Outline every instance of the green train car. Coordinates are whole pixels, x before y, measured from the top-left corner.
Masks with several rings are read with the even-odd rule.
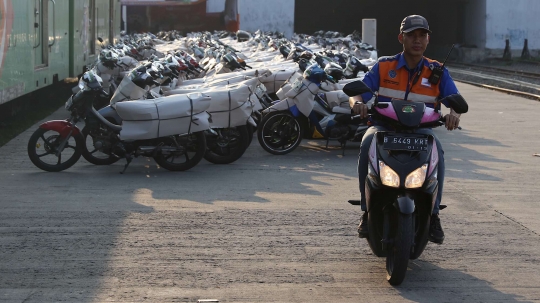
[[[115,41],[120,35],[121,17],[121,5],[120,0],[0,0],[0,105],[31,92],[66,78],[79,75],[83,72],[86,65],[94,61],[100,50],[100,44],[96,37],[102,37],[105,44]]]

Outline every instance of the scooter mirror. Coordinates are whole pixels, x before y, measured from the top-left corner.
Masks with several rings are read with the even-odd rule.
[[[463,114],[468,112],[468,105],[462,95],[458,94],[453,94],[444,98],[445,102],[446,100],[450,106],[455,112],[459,114]]]
[[[342,89],[345,94],[350,97],[370,92],[372,92],[370,88],[363,82],[359,80],[357,81],[351,82],[346,84]]]

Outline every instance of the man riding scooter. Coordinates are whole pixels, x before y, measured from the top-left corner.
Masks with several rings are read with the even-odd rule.
[[[417,15],[410,15],[403,19],[398,37],[398,41],[403,45],[403,52],[393,56],[381,57],[362,81],[374,92],[378,92],[378,102],[389,102],[394,99],[424,102],[428,107],[437,108],[441,107],[438,100],[453,94],[459,94],[455,84],[444,65],[436,61],[423,56],[429,42],[431,32],[427,21],[424,17]],[[368,153],[374,134],[378,131],[388,130],[388,125],[376,124],[368,129],[362,139],[358,164],[359,184],[361,195],[361,206],[364,213],[358,228],[359,237],[364,238],[368,236],[367,213],[365,191],[365,183],[368,172]],[[444,238],[444,233],[440,223],[439,214],[439,207],[441,202],[445,170],[442,145],[431,129],[423,129],[418,132],[431,135],[435,138],[439,155],[438,176],[439,187],[430,222],[429,240],[442,245]],[[373,93],[367,93],[355,96],[349,98],[350,106],[355,115],[360,115],[362,119],[368,116],[368,108],[366,104],[372,97]],[[451,131],[459,127],[460,117],[450,106],[443,101],[444,106],[450,107],[450,113],[444,117],[446,128]]]

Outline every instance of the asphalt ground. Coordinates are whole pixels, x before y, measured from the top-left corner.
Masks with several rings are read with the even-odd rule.
[[[459,83],[458,88],[470,105],[470,112],[461,117],[462,131],[436,130],[446,152],[446,180],[443,201],[449,207],[440,213],[446,237],[443,245],[429,244],[420,259],[411,261],[404,283],[398,287],[391,287],[385,280],[385,259],[374,257],[365,240],[357,238],[356,229],[361,211],[346,202],[359,196],[356,169],[358,143],[349,144],[343,157],[335,141],[326,150],[324,141],[305,141],[293,153],[283,156],[270,155],[261,148],[255,138],[243,157],[231,165],[215,165],[204,161],[187,172],[170,172],[157,167],[152,159],[137,158],[122,176],[122,162],[109,166],[94,166],[82,159],[70,169],[59,173],[46,173],[33,166],[26,153],[26,144],[38,123],[0,149],[0,302],[196,302],[200,299],[217,299],[221,302],[540,302],[540,156],[539,102]],[[66,118],[67,112],[61,109],[45,120]]]

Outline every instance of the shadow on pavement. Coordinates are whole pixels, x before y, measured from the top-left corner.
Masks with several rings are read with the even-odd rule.
[[[416,260],[409,261],[409,269],[404,282],[396,288],[401,296],[405,299],[420,303],[445,302],[533,302],[525,300],[523,297],[509,293],[505,293],[492,287],[490,283],[461,271],[445,269],[426,261]],[[447,294],[451,293],[452,297],[441,297],[441,293]],[[429,287],[423,287],[423,285],[429,285]]]

